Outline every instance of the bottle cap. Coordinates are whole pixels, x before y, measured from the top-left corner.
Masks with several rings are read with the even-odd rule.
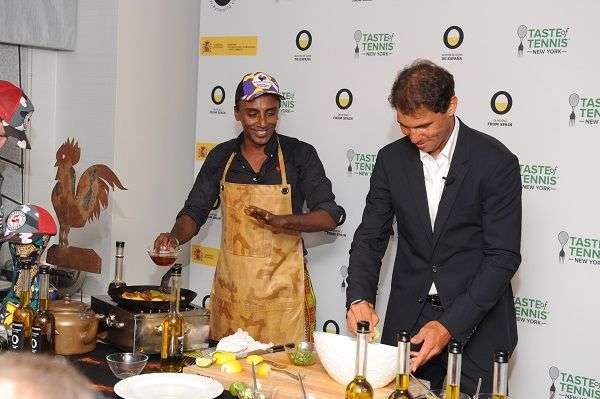
[[[368,321],[358,321],[357,324],[357,332],[360,333],[369,333],[370,331],[370,325]]]
[[[119,247],[124,248],[125,244],[125,242],[123,241],[116,241],[116,247],[119,248]]]
[[[508,363],[509,356],[509,352],[508,351],[500,350],[496,350],[494,354],[494,362],[503,363]]]
[[[404,330],[403,330],[399,332],[397,336],[397,341],[400,342],[410,342],[410,334],[408,331]]]
[[[182,269],[182,264],[175,264],[171,269],[171,275],[181,275]]]
[[[462,344],[460,341],[453,339],[449,342],[448,349],[449,353],[456,354],[462,354]]]

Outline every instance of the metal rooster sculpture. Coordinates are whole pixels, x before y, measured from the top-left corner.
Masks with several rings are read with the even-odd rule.
[[[48,262],[87,271],[99,272],[99,257],[93,250],[73,247],[69,247],[68,236],[71,228],[81,228],[89,221],[99,218],[100,213],[108,206],[108,196],[110,188],[126,190],[116,175],[108,166],[101,164],[92,165],[84,171],[76,185],[76,173],[73,166],[79,162],[81,150],[77,142],[73,139],[69,139],[57,150],[55,167],[57,167],[56,182],[51,195],[52,202],[59,224],[59,246],[53,245],[48,251]],[[85,266],[90,263],[94,265]]]

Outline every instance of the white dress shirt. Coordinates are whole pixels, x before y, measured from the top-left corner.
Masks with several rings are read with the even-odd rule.
[[[421,150],[419,150],[421,160],[423,167],[428,206],[432,230],[434,229],[435,221],[439,205],[445,185],[445,178],[448,174],[449,169],[456,144],[459,127],[459,120],[455,115],[454,120],[454,128],[449,138],[441,152],[434,158],[429,154]],[[429,294],[436,294],[438,293],[434,282],[429,290]]]

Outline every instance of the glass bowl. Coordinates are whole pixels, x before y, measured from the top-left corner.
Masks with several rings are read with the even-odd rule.
[[[176,261],[178,255],[180,251],[180,247],[173,249],[155,249],[154,247],[150,247],[146,250],[148,254],[154,263],[159,266],[172,266]]]
[[[297,343],[291,344],[286,344],[284,348],[290,362],[295,365],[300,366],[308,366],[312,365],[316,362],[317,354],[313,343],[307,342],[302,341]]]
[[[113,353],[106,357],[109,367],[113,373],[117,378],[122,379],[140,374],[147,362],[148,358],[147,354],[137,353]]]

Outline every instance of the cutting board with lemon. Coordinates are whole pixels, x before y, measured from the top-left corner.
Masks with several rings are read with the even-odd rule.
[[[195,365],[185,367],[182,372],[202,375],[216,379],[227,389],[236,381],[243,381],[249,388],[252,384],[252,370],[251,361],[255,361],[255,370],[259,384],[269,388],[277,387],[278,391],[277,398],[286,399],[302,399],[302,393],[299,381],[286,374],[285,370],[294,375],[301,373],[308,398],[320,399],[327,398],[337,399],[345,397],[345,386],[338,383],[331,379],[316,356],[316,362],[309,366],[297,366],[292,364],[285,352],[263,354],[259,357],[253,356],[248,359],[235,360],[233,354],[217,355],[212,362],[205,360],[199,362],[202,367]],[[394,389],[393,382],[386,387],[375,390],[375,399],[387,398]],[[422,392],[421,388],[411,382],[410,390],[416,398]]]

